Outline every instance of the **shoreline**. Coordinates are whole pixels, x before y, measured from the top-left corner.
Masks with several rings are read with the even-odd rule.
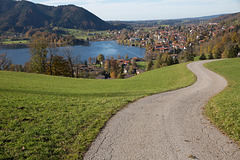
[[[0,44],[0,50],[1,48],[4,49],[17,49],[30,48],[30,43],[18,43],[14,44]],[[56,47],[60,47],[71,46],[76,46],[80,45],[84,46],[88,46],[90,45],[89,41],[88,43],[80,44],[73,44],[75,45],[67,44],[55,44]]]
[[[19,43],[5,44],[1,43],[3,44],[0,44],[0,48],[7,49],[15,49],[28,48],[30,45],[30,43]]]
[[[146,49],[137,47],[134,50],[135,46],[128,49],[125,48],[129,48],[123,45],[119,45],[116,41],[91,41],[90,40],[89,45],[75,45],[71,46],[73,49],[73,54],[76,55],[81,54],[81,59],[82,61],[86,60],[90,57],[96,57],[101,53],[105,55],[105,58],[111,55],[113,55],[116,59],[118,53],[122,56],[121,57],[125,56],[125,54],[127,54],[131,57],[144,57],[145,51],[145,50]],[[0,46],[1,52],[7,52],[8,54],[12,59],[14,64],[20,64],[24,65],[26,57],[29,58],[29,53],[27,53],[29,49],[28,45],[24,45],[20,44],[22,45],[8,45]],[[60,46],[59,49],[59,53],[61,54],[63,53],[60,53],[62,50],[66,45],[64,46]],[[115,47],[116,51],[111,49],[114,49]],[[99,46],[103,46],[101,47],[99,49]],[[104,52],[103,48],[104,49],[106,50]],[[22,53],[20,54],[17,53]]]

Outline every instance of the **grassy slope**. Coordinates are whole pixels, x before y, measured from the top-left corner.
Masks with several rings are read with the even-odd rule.
[[[212,98],[208,104],[205,109],[206,115],[221,129],[226,133],[233,139],[238,142],[240,142],[240,69],[240,58],[236,58],[234,59],[228,59],[223,61],[219,61],[205,64],[206,67],[223,76],[227,79],[228,83],[228,85],[225,89],[224,91]]]
[[[144,73],[131,79],[117,80],[99,80],[79,79],[33,74],[10,72],[0,72],[0,159],[8,158],[23,159],[60,159],[81,158],[86,151],[88,147],[95,138],[108,119],[121,108],[128,103],[145,96],[156,93],[175,89],[190,85],[195,82],[195,76],[186,68],[186,64],[180,64]]]
[[[86,40],[88,38],[92,38],[93,36],[100,35],[101,32],[101,36],[105,36],[109,35],[106,33],[109,31],[87,31],[75,29],[71,29],[61,28],[62,29],[65,31],[68,31],[70,35],[74,35],[75,37],[80,39],[84,39]],[[89,33],[93,35],[87,35],[89,34],[87,33]],[[97,35],[94,35],[92,34],[96,34]]]

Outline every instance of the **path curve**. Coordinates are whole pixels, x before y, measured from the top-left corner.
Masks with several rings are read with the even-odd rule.
[[[207,120],[203,117],[201,107],[205,105],[212,96],[218,93],[227,86],[227,82],[224,78],[209,70],[203,67],[203,64],[210,61],[201,61],[188,64],[188,68],[197,75],[197,82],[191,86],[179,90],[162,93],[147,97],[146,97],[128,105],[128,107],[119,112],[109,120],[105,127],[101,132],[84,157],[85,160],[171,160],[184,160],[188,159],[211,160],[239,160],[240,154],[239,147],[217,129]]]

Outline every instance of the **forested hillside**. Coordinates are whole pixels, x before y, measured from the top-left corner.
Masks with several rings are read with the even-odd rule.
[[[220,23],[222,25],[229,25],[227,26],[234,25],[240,25],[240,12],[236,13],[230,14],[219,16],[219,17],[208,20],[209,22]]]
[[[39,4],[35,4],[31,2],[27,1],[4,0],[0,0],[0,31],[7,31],[10,29],[14,31],[22,32],[24,30],[30,27],[38,28],[43,27],[51,26],[52,27],[56,27],[54,26],[69,28],[86,29],[103,30],[112,29],[113,26],[102,20],[93,14],[83,8],[72,5],[60,6],[56,7],[52,6],[48,6]]]

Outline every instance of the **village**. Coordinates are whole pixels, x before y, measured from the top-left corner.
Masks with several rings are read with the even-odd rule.
[[[147,65],[150,60],[156,62],[158,56],[161,55],[161,67],[167,66],[167,57],[170,57],[173,61],[177,59],[177,62],[183,62],[187,61],[186,56],[186,52],[191,51],[194,57],[200,54],[200,49],[205,43],[211,40],[218,35],[226,31],[230,32],[234,30],[233,26],[228,27],[220,25],[217,23],[206,23],[208,24],[197,25],[175,26],[168,26],[168,25],[157,27],[152,27],[136,28],[132,30],[128,30],[124,29],[120,31],[108,31],[106,36],[101,36],[101,34],[95,34],[94,40],[99,40],[103,41],[112,40],[116,40],[118,44],[131,46],[136,47],[146,48],[145,57],[141,58],[140,57],[128,58],[128,54],[124,57],[119,57],[114,60],[113,56],[104,58],[99,61],[97,57],[89,57],[88,62],[88,68],[86,65],[81,67],[82,73],[88,73],[98,79],[117,78],[128,78],[141,73],[147,71]],[[117,73],[122,75],[116,76],[110,75],[111,65],[115,64],[114,63],[118,64],[120,69],[115,69]],[[155,69],[154,64],[152,64],[149,70]],[[144,64],[144,67],[139,65],[140,64]],[[177,64],[178,63],[173,63],[169,65]],[[199,53],[195,53],[198,51]]]

